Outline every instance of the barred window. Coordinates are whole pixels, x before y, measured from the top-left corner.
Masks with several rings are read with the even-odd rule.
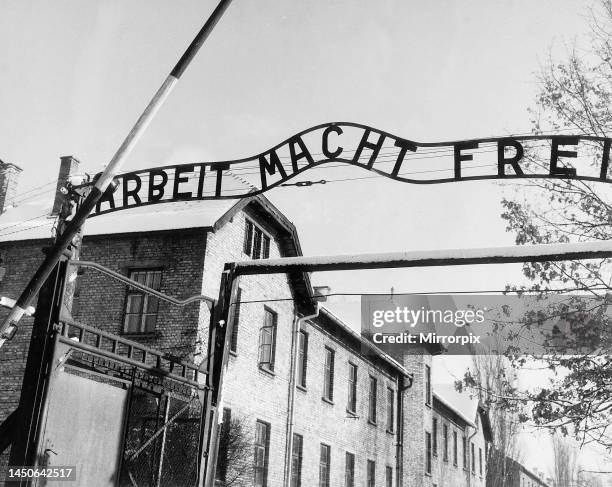
[[[254,483],[255,487],[267,487],[269,450],[270,434],[270,425],[257,419],[256,425],[254,451]]]
[[[276,330],[277,322],[277,314],[267,308],[264,308],[264,323],[260,329],[259,342],[259,366],[270,371],[274,371],[275,351]]]
[[[159,302],[158,298],[139,290],[130,287],[128,289],[124,319],[124,333],[149,333],[154,332],[157,321]],[[161,285],[161,277],[162,271],[159,269],[134,269],[129,271],[128,277],[137,282],[153,289],[159,290]]]
[[[301,435],[293,433],[292,457],[291,478],[291,487],[301,487],[302,456],[303,454],[303,438]]]

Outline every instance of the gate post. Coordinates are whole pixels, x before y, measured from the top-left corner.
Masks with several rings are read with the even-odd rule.
[[[17,414],[16,426],[13,432],[9,465],[34,467],[41,461],[37,457],[37,449],[40,436],[41,415],[45,405],[51,362],[53,355],[56,331],[55,326],[60,320],[68,278],[68,262],[70,258],[78,257],[81,240],[80,230],[71,242],[71,246],[64,252],[52,272],[43,285],[39,294],[31,333]],[[58,216],[57,229],[57,239],[61,235],[66,225],[67,218],[71,213],[75,202],[80,202],[84,196],[73,191],[70,187]],[[32,479],[15,482],[9,482],[8,485],[32,485]]]
[[[204,445],[202,459],[202,465],[204,469],[200,478],[199,486],[214,487],[218,447],[218,421],[223,379],[229,358],[229,351],[233,325],[233,312],[231,306],[236,294],[236,276],[233,264],[227,264],[222,275],[218,301],[215,307],[210,326],[207,365],[207,383],[208,387],[206,394],[203,434]]]

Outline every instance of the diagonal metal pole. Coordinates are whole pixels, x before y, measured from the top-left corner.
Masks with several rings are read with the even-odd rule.
[[[57,264],[63,252],[69,245],[101,197],[110,185],[135,145],[184,72],[231,2],[231,0],[221,0],[206,22],[153,97],[105,169],[97,180],[91,191],[47,255],[45,259],[17,300],[15,305],[0,327],[0,347],[16,333],[18,323],[37,294]]]

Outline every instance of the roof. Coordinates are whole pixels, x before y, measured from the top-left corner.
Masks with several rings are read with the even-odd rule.
[[[90,218],[85,225],[85,236],[157,231],[192,228],[212,228],[218,220],[240,201],[235,199],[192,201],[167,203],[123,210]],[[0,241],[16,241],[51,238],[56,217],[51,215],[53,200],[47,192],[45,196],[29,200],[10,207],[0,216]]]
[[[274,227],[278,232],[278,239],[282,257],[293,257],[303,255],[295,226],[263,194],[240,199],[225,199],[198,201],[181,201],[142,206],[91,217],[84,224],[84,236],[87,237],[200,228],[216,230],[230,219],[237,212],[247,207]],[[0,215],[0,242],[15,242],[33,240],[48,240],[53,237],[57,216],[51,215],[55,193],[55,188],[51,191],[47,191],[19,200]],[[301,272],[288,273],[292,289],[299,298],[297,303],[300,310],[306,305],[310,310],[314,305],[312,301],[313,292],[309,275]],[[239,178],[235,178],[234,186],[241,186],[247,190],[251,187]]]
[[[393,358],[371,342],[360,335],[327,308],[321,307],[319,315],[321,317],[327,318],[327,322],[336,328],[339,332],[360,345],[368,348],[368,350],[372,352],[374,356],[396,371],[403,375],[403,376],[412,378],[412,374],[406,368]],[[317,322],[326,329],[326,324],[318,320]]]
[[[455,417],[459,418],[471,427],[476,427],[475,419],[478,415],[485,440],[489,442],[493,442],[493,432],[487,408],[481,403],[472,399],[465,394],[460,393],[450,386],[438,385],[434,384],[434,407],[437,402],[452,413]]]
[[[475,427],[474,421],[463,411],[456,406],[453,402],[441,396],[435,389],[433,394],[434,400],[434,406],[436,406],[436,402],[444,406],[444,408],[449,410],[452,414],[463,421],[467,425],[471,427]]]

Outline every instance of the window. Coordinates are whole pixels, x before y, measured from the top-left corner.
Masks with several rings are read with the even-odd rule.
[[[324,384],[323,397],[329,401],[333,401],[334,372],[334,364],[335,354],[334,350],[326,347],[325,350],[324,378]]]
[[[298,334],[298,346],[297,383],[300,386],[304,388],[306,387],[306,373],[307,369],[308,347],[308,333],[302,330]]]
[[[319,479],[319,487],[329,487],[330,483],[330,445],[320,444],[320,456]]]
[[[270,237],[267,235],[257,226],[251,221],[247,219],[245,223],[245,234],[243,250],[245,254],[249,255],[249,256],[254,259],[265,258],[263,259],[269,258],[270,246]]]
[[[369,487],[375,487],[376,482],[375,471],[375,462],[372,460],[368,460],[367,463],[367,482],[366,486]]]
[[[154,332],[157,320],[159,301],[156,297],[130,287],[127,294],[123,333],[150,333]],[[162,270],[156,269],[135,269],[129,271],[128,277],[137,282],[156,290],[160,290]]]
[[[453,430],[453,463],[456,467],[458,464],[458,441],[457,432]]]
[[[431,405],[431,396],[432,392],[431,383],[431,367],[427,365],[425,365],[425,392],[426,396],[425,398],[425,402],[427,405]]]
[[[394,390],[388,386],[387,391],[387,405],[386,403],[387,409],[387,423],[386,428],[388,432],[394,432]]]
[[[431,437],[431,433],[427,432],[425,434],[425,445],[426,449],[425,464],[425,470],[427,474],[431,474],[432,470],[432,461],[431,448],[432,444]]]
[[[448,425],[444,423],[443,428],[443,461],[448,462],[448,440],[449,442],[448,433]]]
[[[242,290],[239,286],[237,289],[235,301],[234,306],[232,324],[232,333],[230,345],[230,351],[237,352],[238,329],[240,316],[240,306]]]
[[[482,448],[479,448],[479,474],[481,477],[483,473],[482,452]]]
[[[369,384],[369,394],[368,415],[368,419],[370,422],[375,424],[377,419],[376,411],[377,407],[377,379],[371,376],[370,375]]]
[[[345,487],[354,487],[355,483],[354,482],[355,474],[354,476],[355,470],[355,457],[353,453],[346,452],[345,459]]]
[[[467,444],[467,440],[465,436],[463,436],[462,439],[462,443],[463,463],[463,467],[466,471],[468,468],[468,461]]]
[[[254,452],[254,483],[255,487],[266,487],[267,484],[269,448],[270,434],[270,425],[264,422],[258,420],[256,424]]]
[[[475,446],[473,442],[471,444],[471,463],[472,473],[475,473]]]
[[[259,344],[259,366],[270,371],[274,371],[275,345],[277,318],[277,314],[265,307],[264,312],[264,323],[260,329]]]
[[[301,487],[301,474],[302,464],[303,442],[303,438],[301,435],[293,433],[293,438],[292,450],[291,483],[291,487]]]
[[[357,393],[357,367],[355,364],[349,363],[348,372],[348,393],[347,410],[352,413],[356,413]]]
[[[388,487],[393,487],[393,468],[389,466],[386,467],[385,480],[385,486]]]
[[[438,452],[438,419],[434,417],[432,424],[432,434],[433,438],[432,441],[432,452],[434,456],[437,456]]]
[[[228,447],[230,433],[231,417],[231,410],[228,408],[223,408],[222,417],[222,423],[219,429],[219,440],[218,455],[216,473],[216,479],[224,483],[225,483],[227,477],[228,457],[229,454]]]

